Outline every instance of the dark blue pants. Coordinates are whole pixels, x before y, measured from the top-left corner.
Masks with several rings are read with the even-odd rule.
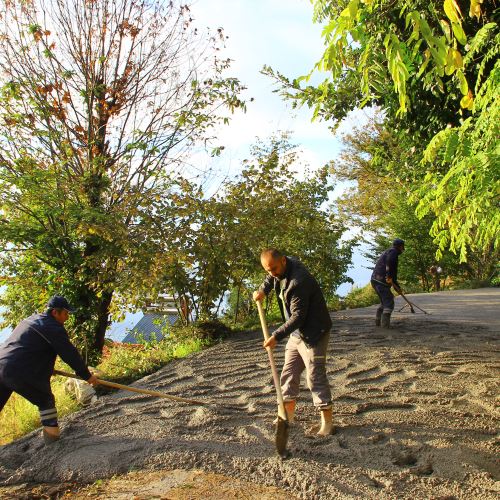
[[[381,303],[378,309],[380,311],[383,313],[392,313],[394,309],[394,297],[391,291],[391,287],[375,280],[371,280],[371,284],[373,288],[377,294],[379,298]]]
[[[42,425],[47,426],[57,426],[57,412],[55,406],[55,399],[50,389],[43,390],[18,376],[15,376],[9,368],[4,366],[0,366],[0,411],[2,410],[13,392],[17,393],[29,401],[34,405],[38,407]]]

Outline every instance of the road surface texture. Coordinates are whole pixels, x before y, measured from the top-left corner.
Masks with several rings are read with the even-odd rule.
[[[0,496],[8,497],[17,491],[19,497],[36,483],[56,483],[55,498],[67,484],[92,484],[85,489],[63,497],[72,498],[120,498],[258,498],[349,499],[369,498],[386,499],[444,498],[451,499],[497,499],[500,495],[500,482],[497,396],[499,375],[500,289],[493,288],[407,296],[430,314],[411,314],[398,297],[391,331],[374,327],[375,307],[335,312],[328,367],[333,396],[336,433],[323,439],[315,436],[313,428],[319,418],[307,389],[303,389],[289,440],[290,458],[284,460],[275,455],[273,422],[276,412],[275,392],[260,332],[239,334],[202,352],[174,362],[133,385],[215,403],[207,406],[195,406],[123,392],[113,393],[63,421],[63,439],[45,448],[38,431],[0,449]],[[282,363],[284,344],[275,349],[279,367]],[[123,475],[108,482],[114,475]]]

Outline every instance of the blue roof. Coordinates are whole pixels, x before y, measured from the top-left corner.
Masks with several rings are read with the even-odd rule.
[[[173,325],[178,319],[178,314],[169,314],[145,313],[144,315],[129,333],[125,337],[122,341],[124,343],[139,343],[140,339],[147,341],[156,340],[158,341],[164,338],[163,331],[166,325]]]

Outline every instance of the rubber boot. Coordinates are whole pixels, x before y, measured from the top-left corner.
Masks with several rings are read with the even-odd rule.
[[[288,421],[290,424],[294,422],[295,415],[296,401],[294,400],[292,401],[288,401],[284,403],[285,408],[287,413]]]
[[[320,429],[317,434],[319,436],[327,436],[333,433],[334,430],[333,425],[333,415],[332,408],[328,408],[330,409],[321,410],[321,425]]]
[[[48,427],[44,426],[43,429],[43,437],[45,445],[49,445],[56,441],[58,441],[60,437],[60,431],[59,427]]]
[[[390,323],[391,313],[383,313],[381,319],[381,327],[387,329],[391,328],[390,327]]]
[[[376,327],[380,327],[381,325],[381,319],[383,311],[384,310],[378,309],[377,308],[376,314],[375,325]]]
[[[294,401],[290,401],[284,402],[285,409],[287,414],[288,422],[290,424],[294,422],[296,403],[295,399]],[[277,417],[272,423],[276,424],[278,420]]]

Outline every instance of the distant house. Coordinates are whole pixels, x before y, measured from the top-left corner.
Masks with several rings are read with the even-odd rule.
[[[160,295],[156,302],[147,304],[144,311],[144,315],[122,340],[121,343],[137,344],[141,341],[158,341],[164,338],[164,334],[167,328],[177,322],[180,318],[179,312],[173,297],[165,295]]]
[[[140,343],[141,340],[146,341],[159,340],[163,339],[164,335],[165,327],[169,325],[173,325],[179,318],[177,311],[175,313],[167,314],[146,312],[144,315],[128,334],[123,338],[122,343],[128,343],[135,344]]]

